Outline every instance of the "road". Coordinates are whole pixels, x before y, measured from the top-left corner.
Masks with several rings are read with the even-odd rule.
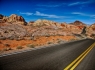
[[[83,40],[67,43],[58,45],[50,47],[43,48],[41,49],[33,50],[26,52],[21,53],[7,56],[3,57],[0,57],[0,70],[63,70],[71,63],[86,50],[95,42],[95,40],[87,39]],[[93,48],[87,55],[79,64],[75,69],[76,70],[95,70],[95,47],[93,47]]]

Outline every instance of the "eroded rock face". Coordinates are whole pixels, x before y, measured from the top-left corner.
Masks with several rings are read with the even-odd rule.
[[[9,24],[11,25],[4,26],[0,26],[0,38],[13,39],[24,38],[22,37],[26,36],[27,32],[27,30],[23,28],[23,27],[16,24]]]
[[[43,26],[51,26],[56,29],[58,28],[62,28],[62,26],[56,22],[51,21],[47,20],[43,20],[39,19],[32,24],[34,26],[40,26],[38,27]]]
[[[0,37],[1,39],[8,38],[12,38],[10,39],[15,38],[13,39],[18,38],[28,37],[41,36],[47,36],[62,35],[66,35],[64,36],[70,35],[74,35],[78,34],[79,35],[84,34],[85,36],[85,34],[90,37],[94,36],[95,34],[95,23],[90,26],[86,26],[85,24],[80,21],[75,21],[75,22],[70,24],[64,23],[58,23],[53,21],[47,20],[42,20],[40,19],[34,22],[35,21],[31,21],[26,25],[26,22],[22,16],[19,16],[15,14],[13,14],[10,16],[9,17],[5,16],[4,16],[0,14]],[[24,26],[25,24],[26,26]]]
[[[6,16],[0,15],[0,22],[3,23],[8,22],[14,24],[19,24],[26,25],[27,24],[23,17],[21,16],[15,15],[17,14],[12,14],[12,15],[8,17]]]
[[[26,25],[26,22],[22,16],[19,16],[15,14],[13,14],[10,16],[9,17],[7,20],[8,22],[15,23],[19,24]]]
[[[89,37],[94,36],[95,38],[95,23],[93,24],[87,28],[86,33]]]
[[[34,21],[31,21],[26,25],[33,26]]]
[[[1,14],[0,15],[0,23],[4,23],[7,22],[8,17]]]

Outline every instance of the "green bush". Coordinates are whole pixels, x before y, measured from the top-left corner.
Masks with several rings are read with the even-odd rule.
[[[20,46],[17,46],[17,49],[22,49],[24,47]]]

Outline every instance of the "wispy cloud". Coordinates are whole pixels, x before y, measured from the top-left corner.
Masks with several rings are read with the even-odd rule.
[[[33,15],[33,13],[29,12],[20,12],[20,14],[24,14],[28,16]]]
[[[89,15],[84,13],[78,12],[73,12],[70,14],[73,14],[85,16],[89,16]]]
[[[79,12],[72,12],[71,14],[79,15],[84,16],[89,16],[87,17],[95,18],[95,17],[94,13],[93,15],[91,14],[87,14]]]
[[[67,5],[70,6],[81,4],[79,3],[81,2],[74,2],[76,3],[71,3]]]
[[[49,18],[65,18],[65,16],[59,16],[51,14],[40,13],[39,11],[35,11],[37,12],[33,15],[40,16],[41,16]]]
[[[36,6],[48,7],[59,7],[61,5],[38,5]]]
[[[62,4],[39,4],[35,6],[46,7],[59,7],[63,5],[65,5],[65,3],[60,3]]]
[[[76,2],[68,4],[68,6],[72,6],[84,4],[89,4],[95,2],[94,0],[89,0],[85,2]]]

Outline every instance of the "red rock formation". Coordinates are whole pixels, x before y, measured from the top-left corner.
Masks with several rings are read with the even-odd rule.
[[[22,16],[19,16],[15,14],[10,15],[12,16],[7,17],[0,14],[0,23],[3,23],[8,22],[14,24],[12,23],[19,24],[26,25],[26,22]]]
[[[19,24],[26,25],[26,22],[22,16],[19,16],[15,14],[13,14],[10,16],[9,17],[7,20],[8,22],[15,23]]]
[[[80,21],[77,20],[73,23],[70,24],[77,25],[86,25]]]

